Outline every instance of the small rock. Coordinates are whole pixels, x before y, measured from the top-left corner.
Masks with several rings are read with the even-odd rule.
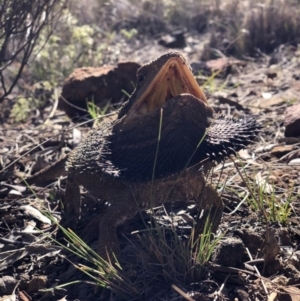
[[[287,108],[285,112],[285,117],[284,124],[286,128],[285,131],[285,136],[288,137],[295,137],[300,136],[300,104],[298,104]]]
[[[239,229],[234,232],[234,235],[238,236],[242,240],[245,245],[250,251],[250,252],[254,254],[262,247],[263,243],[263,239],[259,233],[251,228],[252,229],[243,228],[245,229]]]
[[[8,196],[11,198],[18,198],[22,196],[22,193],[14,189],[13,189],[9,191]]]
[[[69,117],[81,116],[86,114],[87,106],[88,101],[92,102],[101,109],[104,109],[110,102],[111,104],[120,103],[128,98],[124,91],[129,94],[133,93],[134,87],[133,83],[136,81],[136,72],[140,66],[140,65],[134,62],[123,62],[125,63],[120,63],[116,66],[88,67],[77,68],[73,72],[65,81],[63,87],[61,96],[59,100],[59,104],[58,108],[66,112]]]
[[[46,287],[48,281],[48,277],[45,275],[34,275],[31,280],[30,280],[25,284],[27,285],[26,290],[28,290],[30,292],[37,292],[38,290]]]
[[[296,158],[298,159],[294,159],[290,161],[289,161],[288,165],[300,165],[300,158]]]
[[[288,285],[290,285],[299,284],[300,280],[300,273],[296,268],[296,267],[290,264],[288,264],[288,265],[284,267],[284,274],[289,280]]]
[[[0,296],[12,294],[12,293],[18,282],[14,277],[10,276],[9,276],[3,275],[5,276],[1,276],[0,281]]]
[[[293,244],[290,233],[289,233],[288,229],[284,228],[282,228],[279,232],[280,245],[285,246],[292,246]]]
[[[215,251],[212,257],[212,260],[216,263],[220,264],[224,266],[236,267],[240,265],[242,263],[247,260],[247,256],[246,252],[245,247],[241,239],[232,237],[228,237],[220,242],[221,243],[217,246]]]
[[[79,144],[82,138],[82,135],[80,130],[76,128],[74,128],[73,131],[73,145],[76,146]]]
[[[294,150],[294,146],[292,145],[279,145],[275,146],[271,151],[271,155],[272,154],[276,156],[280,156],[279,157],[290,152],[290,151]]]
[[[174,32],[170,35],[163,36],[158,42],[158,44],[163,46],[167,48],[182,48],[186,47],[186,43],[184,33],[183,31],[177,31],[175,32]]]

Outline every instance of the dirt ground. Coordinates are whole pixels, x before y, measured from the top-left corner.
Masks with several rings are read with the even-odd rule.
[[[70,263],[86,263],[63,248],[58,242],[66,243],[59,233],[57,224],[45,212],[45,207],[58,222],[65,216],[62,203],[66,179],[64,160],[67,155],[79,142],[94,123],[88,114],[82,113],[79,118],[71,120],[64,111],[58,109],[58,96],[41,108],[32,111],[30,116],[20,124],[7,118],[0,123],[0,201],[1,226],[0,235],[0,300],[207,300],[300,300],[300,227],[300,136],[286,137],[284,122],[287,108],[300,103],[300,48],[286,43],[267,54],[258,51],[256,56],[233,57],[224,52],[219,59],[203,61],[203,53],[210,38],[207,33],[183,32],[178,40],[175,35],[164,37],[152,35],[132,39],[120,38],[117,45],[111,44],[104,60],[115,67],[117,62],[131,61],[141,65],[171,50],[179,51],[186,57],[214,110],[229,117],[256,116],[262,128],[257,140],[246,150],[239,151],[238,158],[233,157],[215,166],[207,178],[222,195],[225,208],[217,235],[222,237],[200,278],[189,282],[184,277],[170,278],[163,275],[163,268],[149,256],[144,263],[143,255],[139,258],[135,246],[140,246],[140,237],[132,232],[141,231],[151,224],[150,214],[145,212],[117,229],[121,244],[123,272],[140,291],[133,297],[121,297],[95,287],[89,277]],[[156,220],[167,232],[167,242],[172,235],[168,231],[174,228],[183,240],[190,236],[192,224],[189,218],[197,215],[192,201],[188,204],[180,201],[155,210]],[[85,192],[83,196],[84,207],[78,234],[84,229],[89,220],[103,210],[103,206]],[[114,91],[115,82],[107,80],[107,86]],[[44,184],[42,178],[50,173],[51,180]],[[9,103],[3,103],[2,113],[9,108]],[[57,169],[44,170],[50,165],[56,165]],[[55,288],[67,283],[71,285]],[[184,48],[180,44],[184,38]]]

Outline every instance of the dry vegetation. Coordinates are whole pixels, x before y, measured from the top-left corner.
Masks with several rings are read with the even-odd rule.
[[[292,162],[300,157],[300,137],[284,138],[284,113],[287,107],[299,102],[300,32],[300,0],[229,1],[163,0],[152,1],[124,0],[26,1],[2,0],[0,4],[0,191],[1,206],[0,269],[3,280],[0,284],[0,294],[9,295],[20,280],[20,286],[16,293],[18,300],[76,300],[108,300],[109,292],[95,293],[92,285],[108,287],[114,292],[109,296],[114,300],[238,300],[271,300],[274,292],[277,299],[291,298],[296,301],[300,292],[294,285],[300,285],[299,224],[300,167]],[[188,239],[191,230],[190,217],[195,215],[192,204],[187,208],[180,202],[177,209],[170,205],[155,209],[155,221],[144,213],[120,229],[130,240],[120,236],[125,258],[122,272],[101,261],[93,251],[71,232],[64,232],[77,256],[71,256],[54,242],[58,226],[55,221],[61,219],[63,212],[61,201],[65,181],[63,177],[46,186],[40,187],[37,179],[29,176],[62,158],[77,144],[82,134],[88,131],[87,126],[75,124],[56,108],[64,79],[77,67],[114,64],[125,59],[143,63],[167,51],[157,42],[166,35],[178,30],[184,32],[187,47],[181,50],[194,65],[198,80],[203,86],[213,108],[228,116],[239,117],[246,114],[256,114],[264,129],[251,150],[240,152],[237,160],[229,160],[215,168],[208,179],[222,195],[226,207],[218,235],[215,240],[210,240],[210,230],[197,243]],[[247,246],[247,252],[240,259],[239,269],[216,259],[211,264],[211,254],[224,237],[238,237]],[[85,204],[92,204],[92,210],[85,206],[82,225],[103,208],[86,196]],[[206,69],[196,67],[201,63],[216,58],[229,59],[228,64]],[[87,120],[104,111],[92,105],[83,120]],[[82,274],[69,267],[66,258],[76,264]],[[246,269],[257,264],[258,270]],[[137,235],[129,235],[136,230],[142,231]],[[52,287],[50,292],[39,290]],[[191,245],[198,251],[191,253]],[[78,256],[85,259],[78,264]],[[73,286],[60,286],[72,282]],[[145,230],[145,222],[151,230]]]
[[[0,24],[0,41],[1,46],[0,51],[0,75],[1,85],[0,102],[10,94],[20,78],[22,73],[30,58],[34,59],[35,55],[42,49],[36,45],[38,41],[45,44],[53,32],[60,16],[62,12],[62,8],[57,5],[62,2],[58,0],[48,1],[22,1],[2,0],[0,8],[0,13],[1,17]]]

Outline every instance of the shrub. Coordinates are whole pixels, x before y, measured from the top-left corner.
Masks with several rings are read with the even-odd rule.
[[[37,53],[42,48],[36,49],[36,45],[42,30],[45,38],[41,47],[45,44],[51,35],[57,23],[59,17],[64,7],[63,5],[67,0],[2,0],[0,3],[0,80],[1,84],[0,97],[0,102],[11,93],[18,81],[31,56]]]

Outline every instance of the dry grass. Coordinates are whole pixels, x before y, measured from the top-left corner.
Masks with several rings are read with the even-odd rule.
[[[109,31],[114,30],[120,31],[124,29],[136,29],[140,36],[147,34],[157,35],[168,29],[178,28],[201,33],[210,32],[212,37],[208,48],[216,48],[227,54],[240,56],[245,55],[256,55],[258,50],[268,54],[283,44],[287,43],[295,45],[300,42],[300,6],[298,0],[264,0],[259,2],[244,0],[210,1],[206,0],[200,1],[191,0],[179,1],[160,0],[153,3],[146,1],[123,1],[116,3],[112,1],[99,1],[97,8],[94,1],[88,1],[84,3],[75,1],[73,11],[80,22],[101,20],[103,28]]]
[[[299,2],[293,1],[271,0],[261,4],[253,5],[250,8],[250,12],[246,14],[243,28],[248,32],[243,37],[244,42],[239,53],[245,52],[251,55],[255,54],[257,49],[265,53],[270,53],[281,45],[288,43],[296,46],[300,39],[300,33],[299,29],[300,23],[300,9]]]

